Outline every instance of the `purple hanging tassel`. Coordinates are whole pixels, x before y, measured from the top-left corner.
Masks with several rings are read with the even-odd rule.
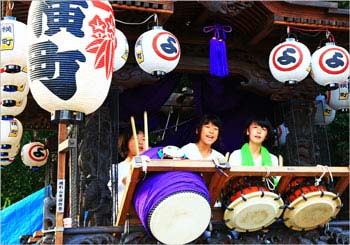
[[[226,44],[224,40],[225,36],[225,32],[230,32],[232,31],[231,27],[227,26],[213,25],[215,26],[210,26],[202,28],[204,32],[209,32],[214,31],[214,35],[211,39],[210,42],[210,74],[213,75],[220,77],[226,77],[228,74],[228,67],[226,49]],[[221,37],[220,33],[221,31],[224,38]]]

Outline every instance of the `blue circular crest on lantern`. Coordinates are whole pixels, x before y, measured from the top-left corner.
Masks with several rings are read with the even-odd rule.
[[[311,54],[308,48],[303,44],[297,41],[293,38],[287,38],[285,42],[279,44],[273,48],[270,54],[269,59],[269,66],[271,73],[275,79],[281,82],[286,84],[293,85],[302,80],[306,78],[309,73],[310,69]]]
[[[333,42],[329,42],[324,46],[317,50],[312,54],[311,67],[312,68],[311,75],[315,82],[322,86],[326,86],[331,89],[338,87],[338,84],[344,81],[348,78],[350,71],[350,59],[349,52],[345,49],[337,45]]]
[[[107,96],[112,78],[114,54],[116,46],[115,31],[115,22],[113,9],[108,1],[32,1],[28,15],[29,45],[28,70],[31,93],[39,106],[53,114],[59,111],[71,111],[89,114],[98,109],[102,104]]]
[[[141,69],[150,74],[158,76],[162,76],[170,72],[175,69],[179,61],[181,52],[179,41],[177,39],[173,34],[163,29],[162,26],[154,26],[153,29],[146,32],[141,35],[137,40],[135,44],[135,57],[137,62]]]

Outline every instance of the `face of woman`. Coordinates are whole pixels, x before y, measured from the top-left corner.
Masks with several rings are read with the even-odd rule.
[[[268,129],[265,127],[263,127],[254,122],[252,122],[246,132],[249,137],[249,142],[252,142],[256,144],[262,144],[264,140],[265,140],[268,133]]]
[[[144,150],[145,139],[144,134],[143,132],[139,132],[137,135],[139,149],[139,153],[142,153]],[[128,143],[129,155],[136,156],[136,150],[134,137],[133,136],[129,139]]]
[[[203,143],[207,145],[211,145],[215,143],[215,142],[218,138],[219,132],[219,128],[215,125],[213,123],[209,122],[209,123],[202,126],[200,137],[200,141]]]

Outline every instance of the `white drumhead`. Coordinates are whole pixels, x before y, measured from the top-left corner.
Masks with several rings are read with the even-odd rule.
[[[239,232],[249,232],[259,230],[270,225],[281,215],[283,211],[283,207],[284,203],[282,199],[277,197],[279,196],[275,193],[271,192],[264,192],[264,196],[261,197],[262,191],[245,194],[246,202],[242,197],[238,198],[230,204],[224,213],[224,220],[226,225],[231,229],[233,229]]]
[[[305,194],[306,200],[301,196],[296,199],[289,206],[293,209],[286,209],[283,217],[285,225],[291,229],[300,231],[305,230],[311,230],[316,228],[329,222],[331,218],[336,216],[340,209],[341,205],[341,199],[336,197],[334,193],[325,191],[321,198],[322,191],[317,191]]]
[[[183,244],[188,243],[196,239],[204,232],[208,225],[211,217],[211,210],[210,205],[204,197],[194,192],[180,192],[172,195],[160,202],[150,215],[148,222],[149,222],[149,227],[154,237],[161,242],[167,244]]]

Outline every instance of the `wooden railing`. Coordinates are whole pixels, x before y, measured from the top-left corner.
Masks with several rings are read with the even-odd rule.
[[[212,207],[219,196],[222,189],[227,181],[233,178],[241,176],[266,176],[267,174],[271,176],[281,176],[277,189],[281,194],[285,191],[291,179],[297,176],[313,176],[320,177],[323,173],[325,178],[331,173],[333,177],[340,177],[336,184],[334,191],[340,195],[345,191],[349,184],[350,167],[328,167],[326,168],[321,166],[309,167],[288,166],[280,167],[237,167],[225,168],[225,166],[215,165],[213,161],[178,160],[152,160],[147,163],[147,172],[144,174],[141,167],[133,167],[130,181],[126,187],[121,204],[121,210],[118,214],[116,226],[124,225],[125,221],[128,217],[135,214],[132,204],[132,199],[136,185],[139,180],[142,176],[147,178],[147,173],[152,172],[184,171],[201,172],[208,186],[211,199],[211,203]]]

